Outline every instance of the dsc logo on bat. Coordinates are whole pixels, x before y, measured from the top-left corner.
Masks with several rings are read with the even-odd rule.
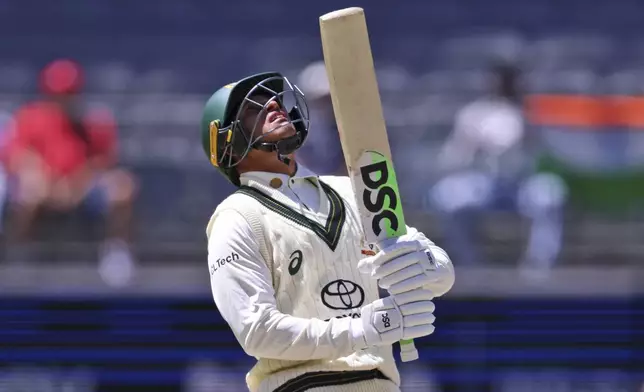
[[[354,174],[354,181],[358,198],[361,202],[359,206],[361,213],[363,227],[367,241],[373,243],[383,239],[402,235],[406,230],[395,172],[391,163],[384,155],[374,151],[364,151],[359,160],[359,172]]]

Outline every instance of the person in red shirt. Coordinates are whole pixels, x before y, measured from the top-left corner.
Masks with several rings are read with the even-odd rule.
[[[40,83],[44,98],[26,104],[17,110],[12,121],[12,128],[3,155],[5,166],[14,186],[10,193],[12,204],[10,219],[10,238],[16,242],[23,242],[29,238],[30,230],[40,209],[45,208],[61,211],[68,211],[82,207],[93,213],[105,214],[107,219],[107,241],[102,251],[104,256],[114,256],[117,250],[121,256],[130,257],[127,242],[130,215],[136,186],[132,174],[115,166],[117,146],[116,122],[107,108],[91,109],[85,108],[79,94],[83,83],[81,66],[70,60],[60,59],[47,65],[41,72]]]

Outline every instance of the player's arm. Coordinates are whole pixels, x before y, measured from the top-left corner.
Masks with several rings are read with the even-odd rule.
[[[248,222],[237,212],[228,209],[219,213],[209,229],[208,257],[212,291],[215,303],[246,353],[252,356],[287,360],[326,359],[342,357],[368,346],[379,345],[389,345],[401,339],[411,339],[431,334],[434,330],[434,306],[431,300],[431,293],[425,290],[413,290],[400,296],[377,300],[361,309],[360,319],[341,318],[325,321],[315,318],[307,319],[285,314],[278,310],[269,269],[259,250],[259,245]]]
[[[270,270],[260,252],[258,243],[250,226],[242,215],[233,210],[223,210],[216,218],[210,230],[208,249],[208,259],[212,292],[216,304],[222,316],[229,325],[246,354],[257,357],[291,360],[334,358],[347,355],[366,346],[359,327],[359,321],[350,318],[334,319],[327,322],[317,319],[305,319],[282,313],[277,308]]]

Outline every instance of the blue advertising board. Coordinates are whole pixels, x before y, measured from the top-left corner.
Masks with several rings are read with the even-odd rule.
[[[245,372],[254,363],[241,349],[209,297],[167,298],[138,296],[130,298],[99,298],[91,297],[57,298],[16,297],[0,299],[0,391],[181,391],[198,390],[190,386],[191,372],[201,364],[218,364],[210,370],[222,373],[225,379],[238,381],[235,388],[242,388]],[[537,374],[557,374],[560,385],[563,376],[570,390],[591,391],[583,385],[596,385],[598,374],[619,389],[602,389],[628,391],[644,378],[644,312],[638,298],[620,299],[593,298],[573,299],[446,299],[437,300],[436,334],[417,340],[422,360],[412,366],[420,373],[425,368],[442,390],[465,390],[468,385],[475,390],[518,390],[507,386],[518,378],[533,377]],[[229,390],[228,386],[214,386],[209,390]],[[401,372],[409,365],[401,364]]]

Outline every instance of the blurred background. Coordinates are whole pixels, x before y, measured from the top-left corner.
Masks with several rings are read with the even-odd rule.
[[[403,2],[327,1],[85,0],[0,0],[0,208],[2,212],[0,275],[0,392],[179,391],[243,391],[245,373],[252,365],[217,312],[210,295],[206,259],[205,225],[215,207],[234,188],[209,165],[200,147],[198,126],[204,101],[220,86],[254,73],[277,69],[298,85],[308,96],[312,119],[310,138],[300,155],[305,164],[325,175],[345,171],[325,80],[317,18],[324,13],[349,6],[365,7],[391,144],[408,221],[450,252],[457,271],[456,287],[437,302],[437,333],[417,341],[422,360],[401,365],[404,391],[644,391],[644,219],[644,3],[640,0],[408,0]]]

